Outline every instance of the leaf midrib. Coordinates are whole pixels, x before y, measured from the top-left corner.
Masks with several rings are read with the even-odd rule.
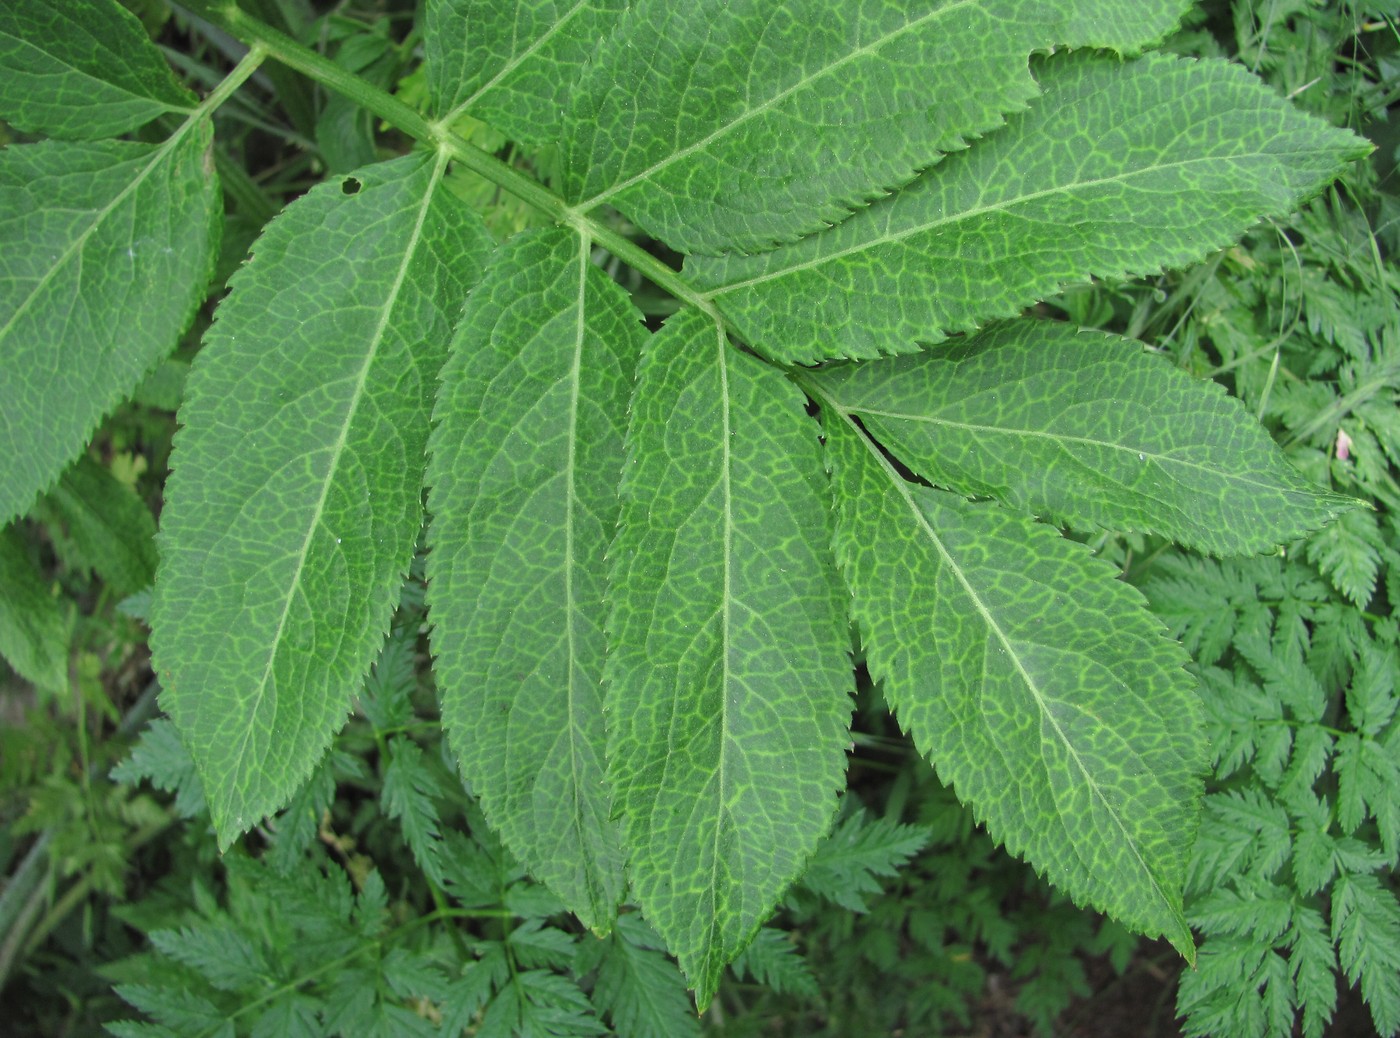
[[[1130,836],[1120,817],[1087,768],[1074,745],[1047,706],[1038,686],[1023,666],[1015,649],[981,597],[943,544],[926,515],[912,496],[909,483],[899,476],[887,459],[851,420],[851,414],[825,393],[821,394],[876,461],[885,475],[973,604],[974,608],[994,634],[1034,698],[1042,715],[1050,724],[1082,775],[1087,786],[1106,811],[1161,902],[1172,914],[1172,903],[1139,851],[1136,841]]]
[[[699,293],[704,300],[711,301],[722,295],[816,267],[882,246],[897,243],[922,233],[979,216],[1009,211],[1016,206],[1058,194],[1071,194],[1099,186],[1127,182],[1136,177],[1174,169],[1223,162],[1234,163],[1273,157],[1269,153],[1255,151],[1237,154],[1201,156],[1134,169],[1110,176],[1059,184],[1042,190],[1024,193],[987,205],[961,210],[946,217],[923,221],[899,231],[878,235],[815,257],[742,280],[724,284]]]
[[[310,516],[297,557],[295,570],[288,584],[281,611],[262,675],[257,683],[248,715],[257,715],[268,690],[268,681],[281,649],[282,639],[309,552],[311,539],[320,524],[326,503],[348,441],[350,429],[363,399],[369,372],[384,340],[389,321],[415,255],[435,192],[447,165],[447,154],[440,152],[423,195],[415,223],[404,249],[403,259],[387,294],[357,378],[349,407],[331,452],[331,460],[317,500]],[[240,765],[247,759],[247,747],[255,726],[246,724],[235,756]],[[233,825],[241,831],[245,820],[236,818]]]
[[[576,498],[575,483],[578,450],[577,431],[583,344],[586,330],[585,321],[586,278],[589,263],[590,243],[586,235],[578,234],[575,337],[570,374],[569,404],[566,429],[567,459],[565,466],[565,519],[564,523],[565,557],[564,574],[566,611],[567,697],[569,755],[572,774],[570,824],[575,834],[577,848],[583,852],[587,843],[582,823],[582,765],[577,735],[578,708],[575,697],[578,667],[575,628],[580,611],[575,600],[574,575],[575,559],[574,547]],[[588,859],[583,863],[590,906],[601,920],[603,908],[599,905],[592,860]]]
[[[15,324],[49,285],[59,269],[65,267],[120,204],[151,176],[153,170],[166,160],[178,144],[182,143],[197,120],[192,118],[187,121],[149,155],[149,160],[141,170],[107,205],[95,210],[86,228],[72,240],[48,268],[0,329],[0,342],[5,341]]]
[[[448,124],[452,123],[473,105],[479,102],[489,91],[557,35],[579,12],[588,6],[589,0],[580,0],[548,30],[522,51],[513,57],[494,75],[475,90],[472,94],[449,111],[440,121]]]
[[[1141,446],[1127,446],[1090,437],[1036,430],[958,421],[934,416],[911,414],[852,406],[849,412],[864,416],[931,425],[968,432],[1010,437],[1020,436],[1058,443],[1062,442],[1109,449],[1115,452],[1138,456],[1142,461],[1151,460],[1162,466],[1175,466],[1196,471],[1262,490],[1277,491],[1277,485],[1265,481],[1224,473],[1217,467],[1181,459]]]
[[[731,467],[731,406],[726,338],[722,321],[714,320],[716,354],[721,390],[721,482],[723,502],[723,533],[722,546],[724,562],[721,615],[721,646],[722,654],[720,724],[720,756],[717,764],[718,786],[717,796],[719,817],[714,829],[710,891],[719,891],[719,865],[723,857],[721,851],[722,817],[727,815],[726,790],[728,775],[727,761],[730,738],[729,715],[729,688],[731,680],[731,609],[733,578],[733,513]],[[701,972],[701,983],[710,984],[711,965],[719,939],[720,912],[712,911]]]
[[[671,154],[627,179],[579,203],[575,208],[579,213],[586,213],[635,184],[652,176],[676,162],[702,150],[714,141],[720,139],[750,120],[776,107],[792,95],[814,82],[838,71],[850,62],[874,52],[906,33],[949,12],[971,4],[975,0],[956,0],[946,6],[912,21],[871,43],[852,51],[817,71],[800,79],[790,86],[699,140]]]

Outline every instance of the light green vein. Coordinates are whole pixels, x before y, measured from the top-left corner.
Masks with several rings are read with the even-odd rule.
[[[835,73],[849,63],[874,53],[896,39],[951,11],[970,5],[975,0],[959,0],[923,17],[907,23],[902,27],[852,51],[820,69],[798,80],[766,101],[745,111],[742,115],[719,127],[703,138],[673,153],[625,180],[590,198],[580,202],[574,209],[584,214],[619,193],[675,163],[694,154],[755,118],[766,113],[811,84]]]
[[[287,586],[275,632],[268,644],[272,647],[256,688],[248,715],[257,716],[268,690],[268,683],[275,663],[308,555],[312,536],[320,524],[329,493],[349,438],[349,432],[364,396],[369,373],[389,325],[390,319],[421,240],[433,197],[447,165],[449,154],[444,150],[438,153],[432,175],[425,190],[413,228],[405,247],[403,257],[380,311],[364,360],[358,372],[345,417],[332,448],[330,464],[308,522],[303,540],[296,554],[295,570]],[[244,727],[236,758],[244,759],[254,726],[250,723]],[[232,819],[232,830],[245,829],[245,819]]]

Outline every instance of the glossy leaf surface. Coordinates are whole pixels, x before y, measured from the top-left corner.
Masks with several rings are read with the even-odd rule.
[[[762,256],[690,260],[687,271],[754,347],[784,362],[903,353],[995,319],[1010,317],[1065,285],[1095,276],[1114,278],[1190,263],[1229,243],[1262,217],[1285,214],[1369,148],[1361,139],[1305,116],[1235,65],[1151,55],[1125,64],[1111,57],[1075,52],[1035,64],[1043,94],[999,130],[965,152],[949,157],[902,191],[857,213],[835,228]]]
[[[432,156],[415,155],[372,166],[314,188],[272,222],[254,247],[252,261],[238,273],[191,372],[168,484],[152,622],[152,648],[164,688],[162,704],[182,733],[201,774],[222,846],[283,804],[317,765],[384,637],[421,523],[421,494],[432,394],[456,313],[491,244],[478,218],[440,188],[442,168]]]
[[[519,236],[499,251],[481,285],[473,293],[442,374],[429,474],[432,527],[428,569],[430,606],[443,718],[464,775],[513,853],[594,930],[608,931],[623,889],[621,844],[604,779],[603,663],[607,549],[616,525],[627,406],[645,333],[624,291],[591,262],[589,242],[568,231],[552,230]]]
[[[854,412],[881,443],[922,478],[967,496],[990,496],[1021,511],[1078,526],[1154,532],[1200,550],[1221,554],[1265,552],[1329,521],[1348,506],[1347,499],[1313,488],[1292,468],[1259,424],[1218,383],[1193,378],[1127,340],[1057,322],[1023,320],[1000,326],[939,351],[829,368],[814,375],[846,413]]]
[[[993,835],[1080,903],[1092,904],[1140,933],[1166,936],[1189,961],[1195,953],[1182,912],[1181,893],[1205,762],[1199,706],[1180,646],[1169,640],[1136,591],[1115,579],[1115,569],[1051,529],[989,503],[972,504],[955,495],[907,482],[850,421],[834,414],[825,422],[837,504],[836,553],[853,594],[852,609],[866,649],[868,666],[905,730]]]
[[[641,362],[629,429],[621,524],[610,554],[614,561],[607,688],[609,774],[629,842],[631,886],[645,915],[679,960],[702,1006],[709,1002],[724,967],[749,941],[829,826],[842,779],[851,677],[841,590],[830,559],[829,507],[818,443],[800,393],[777,371],[729,346],[709,316],[684,309],[653,337]]]

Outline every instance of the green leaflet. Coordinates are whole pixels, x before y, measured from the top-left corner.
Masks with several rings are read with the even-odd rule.
[[[41,500],[34,513],[45,522],[56,551],[66,564],[76,569],[95,569],[117,593],[128,596],[150,585],[159,559],[155,542],[155,523],[147,506],[106,468],[84,453],[66,470],[52,491]]]
[[[668,0],[642,0],[625,15],[616,33],[600,46],[573,97],[566,134],[566,194],[584,210],[611,203],[655,236],[684,252],[758,251],[840,221],[852,209],[912,180],[918,171],[1002,123],[1006,113],[1022,108],[1037,91],[1026,65],[1029,54],[1058,45],[1139,48],[1172,30],[1186,5],[1180,0],[1050,0],[1032,5],[1009,0],[858,0],[836,5],[827,0],[702,0],[681,4]]]
[[[191,372],[168,484],[152,623],[152,648],[164,688],[162,702],[196,759],[222,846],[282,804],[311,772],[332,736],[383,639],[421,522],[421,489],[432,392],[457,309],[492,244],[476,216],[439,188],[443,164],[430,155],[415,155],[368,167],[315,188],[273,220],[254,247],[254,258],[237,276]]]
[[[621,522],[613,545],[606,702],[609,722],[608,771],[629,842],[631,886],[646,917],[675,953],[703,1008],[714,992],[724,965],[746,945],[830,825],[843,772],[851,677],[841,591],[829,557],[829,519],[820,452],[800,394],[778,371],[730,347],[710,317],[686,308],[652,338],[640,364],[629,429]]]
[[[646,336],[625,292],[590,261],[591,243],[568,230],[549,230],[517,236],[494,257],[484,281],[473,292],[442,375],[428,477],[433,518],[428,566],[430,607],[443,717],[464,775],[509,849],[592,929],[607,932],[623,891],[622,850],[603,776],[605,740],[601,683],[605,650],[603,626],[608,544],[616,524],[627,407],[636,363]]]
[[[587,972],[597,963],[596,979],[590,997],[596,1006],[607,1013],[616,1034],[641,1038],[702,1038],[701,1026],[690,1002],[682,976],[666,955],[662,944],[637,913],[619,915],[615,931],[606,942],[592,942],[582,950],[576,965],[578,972]]]
[[[1200,737],[1200,706],[1182,665],[1187,657],[1150,615],[1136,590],[1114,579],[1114,569],[1050,529],[991,503],[973,504],[955,495],[906,482],[848,419],[827,415],[827,441],[837,502],[836,552],[850,587],[870,669],[902,725],[993,835],[1080,903],[1088,902],[1141,933],[1166,936],[1189,961],[1195,956],[1191,935],[1181,912],[1181,889],[1194,829],[1205,750]]]
[[[43,689],[53,691],[68,688],[69,625],[59,604],[34,564],[27,545],[16,527],[0,527],[0,655],[22,678]]]
[[[26,131],[75,140],[116,136],[143,125],[162,113],[193,109],[195,97],[175,80],[160,51],[150,40],[138,19],[114,0],[18,0],[0,5],[0,117]]]
[[[0,240],[13,243],[0,262],[0,355],[7,372],[0,387],[0,522],[22,514],[83,447],[99,422],[175,344],[202,299],[217,248],[220,214],[217,178],[206,164],[210,127],[202,119],[162,144],[106,143],[71,144],[53,140],[0,150]]]
[[[425,45],[429,89],[440,117],[449,123],[463,113],[477,117],[518,141],[539,146],[554,143],[562,133],[565,108],[577,85],[578,68],[587,60],[601,38],[608,34],[626,4],[623,0],[428,0]]]
[[[855,413],[878,440],[921,477],[966,496],[991,496],[1019,510],[1073,525],[1149,531],[1214,554],[1264,552],[1325,523],[1347,508],[1348,499],[1314,489],[1292,468],[1259,424],[1218,383],[1192,378],[1128,340],[1055,322],[1025,320],[1006,324],[937,352],[825,368],[812,375],[846,414]]]
[[[1236,65],[1153,55],[1127,63],[1088,52],[1039,61],[1035,67],[1043,93],[1001,130],[942,163],[900,192],[863,210],[835,228],[762,256],[690,260],[686,270],[753,346],[786,363],[905,352],[993,319],[1009,317],[1068,283],[1188,264],[1229,243],[1261,217],[1284,214],[1371,147],[1361,139],[1300,113]]]
[[[99,420],[174,346],[202,298],[212,269],[221,223],[221,197],[208,152],[211,141],[207,120],[192,121],[160,146],[129,142],[39,143],[0,150],[0,241],[7,242],[0,268],[0,415],[0,523],[24,511],[56,478],[89,439]]]

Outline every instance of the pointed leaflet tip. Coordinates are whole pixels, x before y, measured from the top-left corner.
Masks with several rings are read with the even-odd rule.
[[[1283,215],[1334,178],[1346,163],[1369,152],[1369,143],[1297,110],[1243,69],[1221,61],[1191,61],[1156,54],[1130,62],[1080,51],[1039,60],[1034,67],[1043,93],[999,130],[965,151],[951,155],[895,195],[870,206],[830,230],[760,256],[687,259],[686,271],[756,350],[787,363],[915,352],[923,344],[1015,314],[1069,284],[1187,265],[1234,241],[1260,218]]]
[[[1131,340],[1054,321],[1023,319],[999,325],[935,352],[825,368],[811,374],[846,413],[856,413],[880,443],[926,481],[969,497],[991,497],[1017,510],[1073,526],[1154,533],[1216,555],[1264,552],[1322,526],[1350,506],[1350,499],[1314,487],[1295,470],[1256,420],[1216,382],[1192,377]]]
[[[852,683],[843,595],[831,563],[829,501],[815,426],[805,412],[805,400],[783,373],[730,347],[712,319],[687,307],[651,338],[640,365],[629,430],[621,519],[614,544],[606,702],[609,723],[608,772],[628,839],[632,887],[645,916],[677,957],[703,1008],[713,995],[725,966],[747,945],[830,825],[844,770]]]
[[[445,162],[425,153],[363,167],[353,174],[361,189],[347,196],[337,180],[318,185],[273,220],[255,244],[252,259],[238,274],[193,365],[172,458],[152,616],[152,649],[160,670],[171,675],[162,700],[198,767],[222,846],[286,802],[311,771],[341,724],[383,638],[421,526],[421,492],[431,395],[458,307],[493,243],[477,217],[440,186]]]
[[[607,933],[624,889],[622,845],[602,772],[605,743],[602,688],[607,545],[616,522],[630,379],[646,336],[626,293],[591,262],[589,241],[565,229],[520,234],[498,250],[482,283],[472,292],[443,370],[429,465],[431,525],[428,591],[438,688],[450,744],[489,821],[514,855],[596,933]]]
[[[902,479],[874,443],[832,404],[825,418],[837,500],[837,556],[854,595],[853,608],[872,673],[903,727],[995,837],[1078,903],[1090,903],[1141,933],[1166,935],[1187,955],[1191,936],[1182,919],[1181,893],[1206,762],[1198,702],[1183,652],[1148,611],[1138,592],[1117,580],[1114,568],[1050,528],[987,502],[979,504]]]

